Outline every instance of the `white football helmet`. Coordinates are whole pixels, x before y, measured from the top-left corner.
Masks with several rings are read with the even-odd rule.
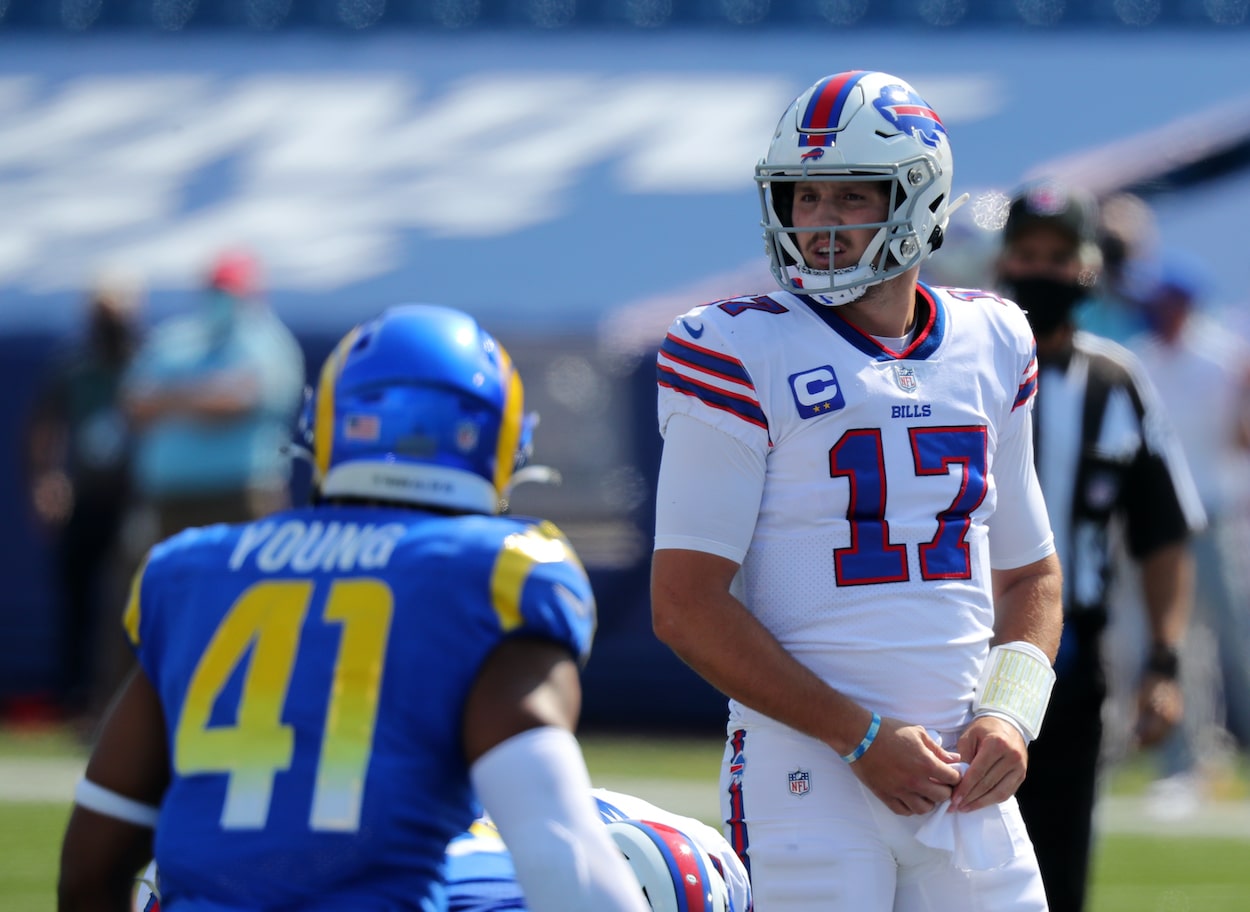
[[[158,874],[156,864],[153,859],[136,879],[136,887],[132,900],[132,912],[160,912],[160,905],[158,887]]]
[[[850,71],[827,76],[808,88],[792,103],[781,118],[765,158],[754,170],[762,207],[764,236],[773,274],[783,288],[808,294],[824,305],[841,305],[858,299],[868,287],[912,269],[941,245],[949,213],[963,201],[950,202],[953,161],[946,131],[938,116],[906,81],[883,72]],[[802,181],[884,181],[892,184],[887,221],[868,224],[805,227],[804,231],[830,231],[875,227],[878,231],[856,266],[818,271],[806,265],[793,236],[791,216],[795,183]]]
[[[656,822],[631,819],[624,819],[605,824],[613,840],[622,852],[638,880],[650,908],[656,912],[729,912],[729,893],[723,877],[710,857],[694,840],[675,828]]]

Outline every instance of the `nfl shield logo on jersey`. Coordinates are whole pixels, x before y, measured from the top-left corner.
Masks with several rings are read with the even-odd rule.
[[[790,794],[800,797],[806,795],[810,790],[810,772],[802,769],[798,769],[788,774]]]
[[[898,387],[906,392],[912,392],[916,390],[918,386],[915,371],[912,367],[900,364],[894,365],[894,371]]]

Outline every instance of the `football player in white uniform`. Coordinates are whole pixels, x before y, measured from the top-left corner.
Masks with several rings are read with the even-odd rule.
[[[906,82],[887,73],[854,71],[822,78],[790,104],[757,171],[767,251],[781,291],[699,306],[673,321],[658,355],[659,422],[665,441],[659,479],[652,587],[654,625],[659,638],[730,699],[721,793],[727,835],[749,869],[757,907],[768,912],[913,912],[938,909],[1045,910],[1046,904],[1035,857],[1013,799],[1048,702],[1061,623],[1059,562],[1034,471],[1030,415],[1036,380],[1035,343],[1022,311],[991,293],[919,284],[919,265],[939,244],[952,207],[952,155],[941,119]]]

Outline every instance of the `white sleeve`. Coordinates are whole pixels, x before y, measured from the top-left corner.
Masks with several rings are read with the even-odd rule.
[[[518,734],[485,752],[469,770],[472,784],[512,855],[518,882],[531,912],[649,912],[633,873],[602,824],[590,791],[590,780],[578,743],[571,732],[555,727],[540,727]]]
[[[691,416],[678,413],[668,419],[657,486],[655,549],[683,549],[707,552],[741,563],[747,552],[754,530],[763,491],[766,467],[764,457],[746,443]]]
[[[1015,425],[1013,432],[1000,439],[992,468],[997,494],[996,507],[988,522],[989,530],[990,562],[993,569],[1013,569],[1039,560],[1056,551],[1047,510],[1034,466],[1031,418],[1027,411]]]
[[[135,800],[103,787],[89,780],[84,777],[78,780],[75,788],[74,799],[76,804],[103,816],[108,816],[139,827],[154,829],[159,819],[160,809]]]

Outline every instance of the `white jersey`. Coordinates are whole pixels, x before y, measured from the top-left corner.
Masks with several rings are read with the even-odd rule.
[[[1033,467],[1030,417],[1037,373],[1034,338],[1020,308],[988,292],[929,287],[919,285],[915,336],[903,351],[893,351],[848,323],[832,308],[788,292],[727,300],[695,308],[673,322],[658,355],[660,433],[675,415],[690,416],[727,434],[758,455],[764,474],[758,514],[734,591],[788,651],[841,692],[867,708],[943,732],[963,726],[994,628],[990,569],[1023,566],[1053,553],[1053,542]],[[677,519],[670,528],[657,524],[656,547],[687,547],[696,537]],[[768,724],[759,714],[730,703],[734,721]]]

